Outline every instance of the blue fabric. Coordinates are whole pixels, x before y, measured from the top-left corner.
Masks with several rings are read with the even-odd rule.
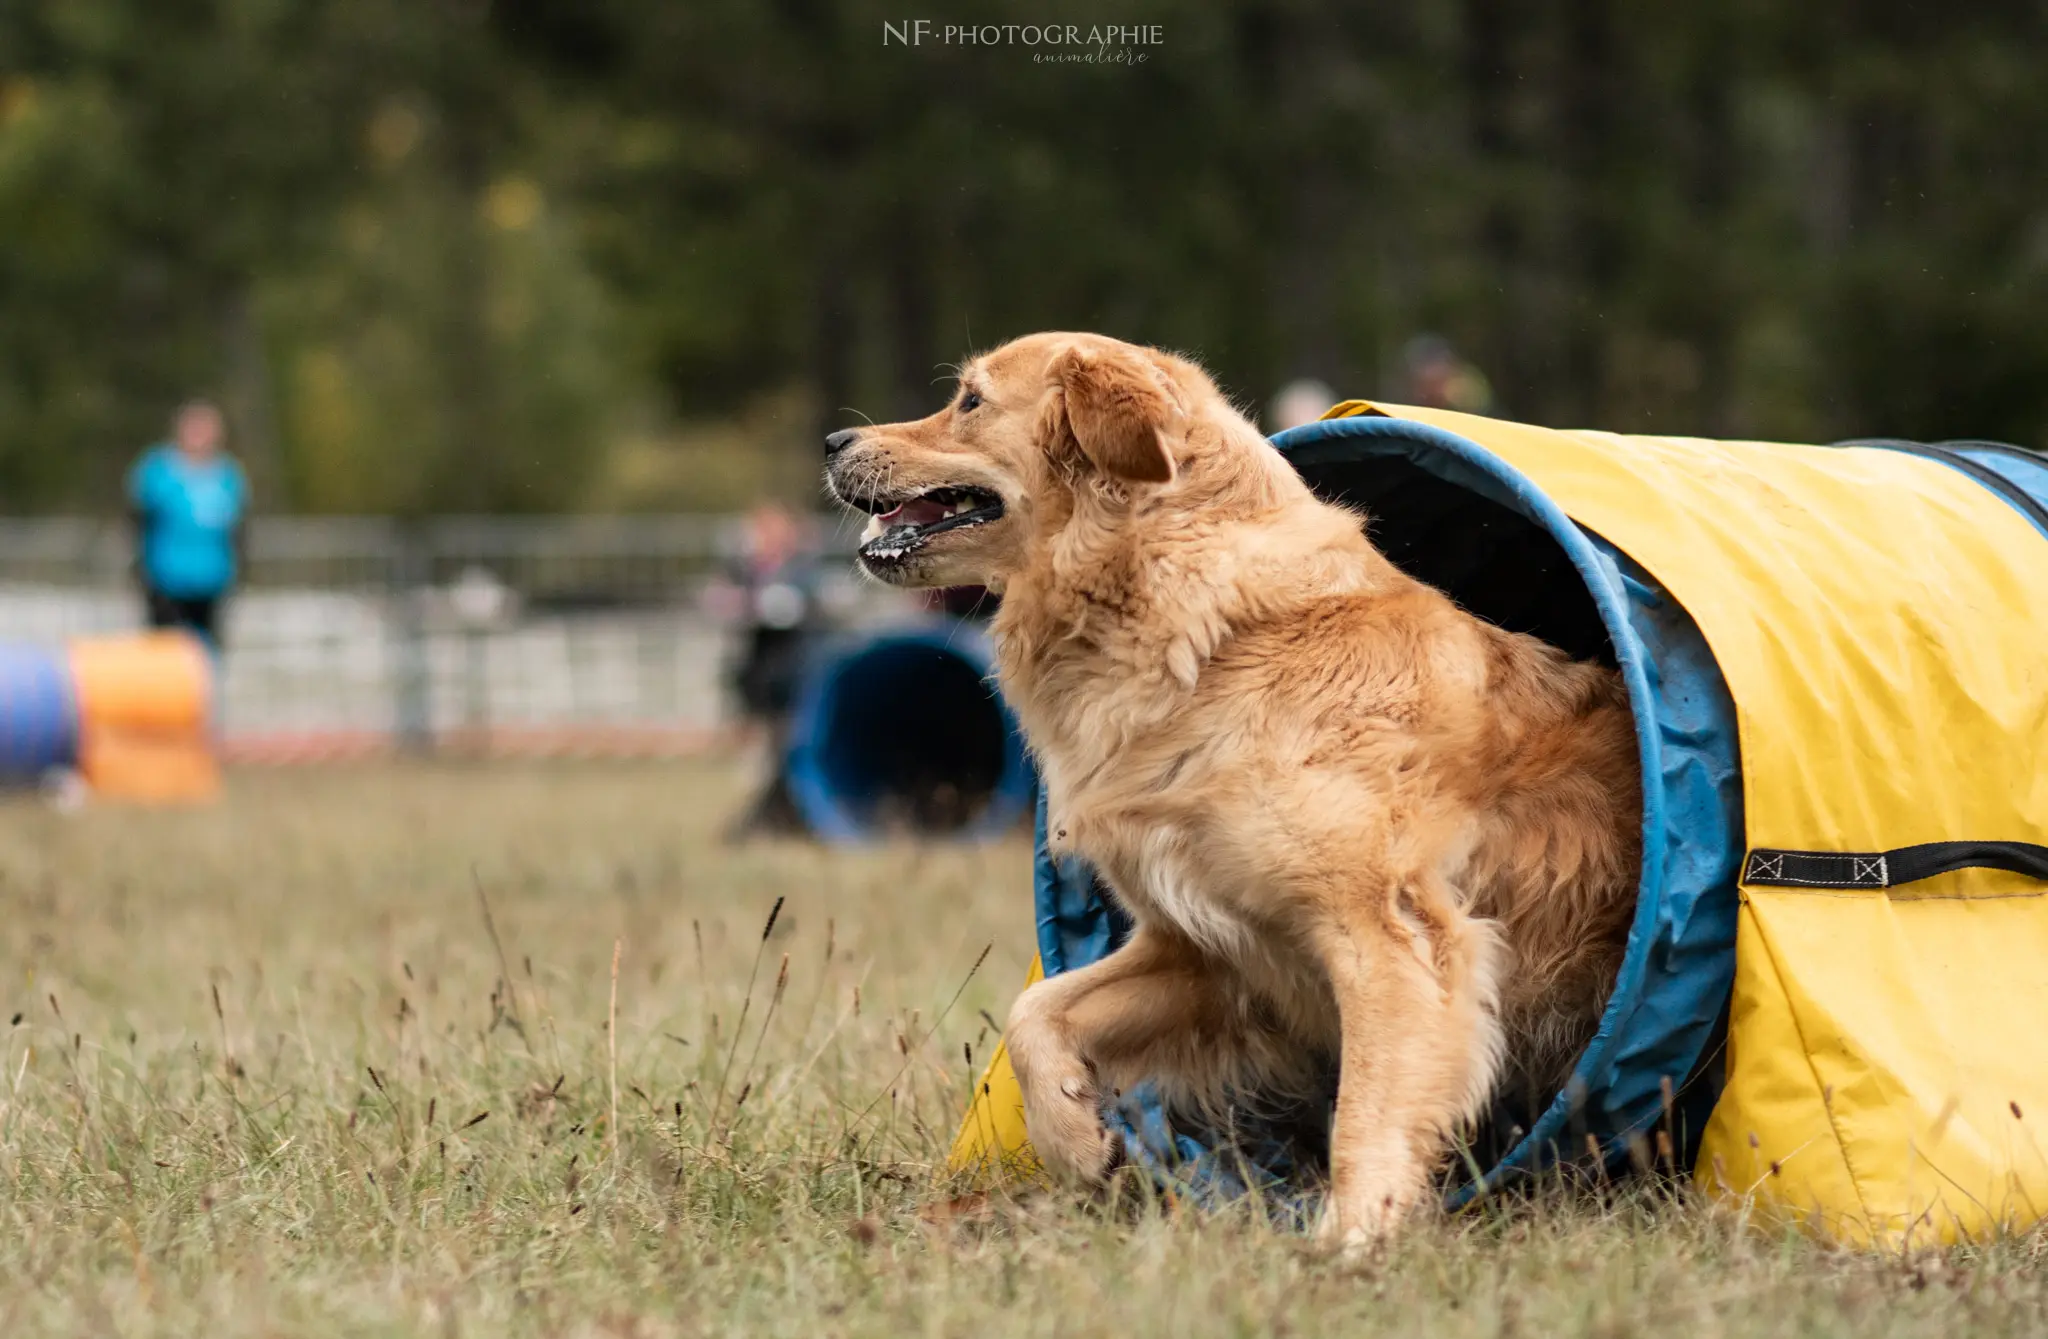
[[[0,644],[0,784],[34,780],[50,769],[75,764],[77,748],[76,710],[70,675],[62,653],[34,646]]]
[[[1036,802],[1034,863],[1038,942],[1042,970],[1047,977],[1098,961],[1123,942],[1130,930],[1130,920],[1106,892],[1087,863],[1075,858],[1057,859],[1049,852],[1047,797],[1042,787]]]
[[[2044,507],[2048,507],[2048,457],[2003,444],[1968,442],[1948,442],[1941,444],[2012,481]]]
[[[1524,475],[1470,440],[1408,420],[1362,417],[1321,422],[1282,433],[1274,442],[1296,465],[1397,456],[1539,523],[1563,549],[1596,605],[1613,644],[1636,721],[1644,783],[1643,871],[1626,955],[1607,1009],[1567,1087],[1498,1163],[1451,1193],[1452,1204],[1583,1151],[1590,1134],[1604,1164],[1617,1164],[1643,1132],[1668,1121],[1682,1144],[1698,1136],[1714,1095],[1712,1081],[1685,1088],[1715,1032],[1732,984],[1737,875],[1742,841],[1741,787],[1734,708],[1708,647],[1689,615],[1641,567],[1600,538],[1578,527]],[[1271,1192],[1242,1174],[1247,1160],[1297,1191],[1313,1193],[1296,1173],[1307,1160],[1292,1152],[1275,1157],[1257,1130],[1223,1135],[1239,1151],[1223,1158],[1208,1150],[1211,1132],[1168,1132],[1166,1113],[1146,1109],[1141,1089],[1109,1113],[1136,1161],[1180,1184],[1199,1184],[1215,1195],[1235,1187]],[[1122,930],[1101,886],[1075,862],[1052,862],[1046,854],[1041,802],[1037,891],[1041,950],[1048,975],[1088,964],[1122,940]],[[1297,1216],[1308,1212],[1306,1199],[1268,1196]],[[1667,1119],[1667,1088],[1677,1096]]]
[[[1216,1207],[1249,1196],[1257,1196],[1273,1220],[1305,1231],[1314,1224],[1322,1203],[1314,1170],[1317,1159],[1285,1138],[1254,1136],[1247,1140],[1241,1130],[1230,1151],[1220,1152],[1172,1125],[1158,1089],[1148,1082],[1119,1097],[1106,1114],[1109,1127],[1120,1134],[1126,1157],[1164,1189],[1204,1207]]]
[[[247,507],[247,484],[239,465],[223,452],[199,463],[167,443],[148,450],[130,472],[127,486],[130,503],[144,518],[140,565],[146,583],[163,594],[177,599],[206,599],[220,596],[232,586],[238,574],[233,537]]]
[[[1645,831],[1646,864],[1662,860],[1662,897],[1648,934],[1640,908],[1628,951],[1645,959],[1639,989],[1629,998],[1618,989],[1570,1086],[1530,1138],[1501,1163],[1502,1175],[1538,1169],[1562,1150],[1539,1145],[1575,1124],[1602,1141],[1608,1163],[1624,1157],[1630,1139],[1664,1122],[1666,1081],[1676,1099],[1670,1121],[1681,1165],[1690,1165],[1690,1154],[1718,1092],[1717,1080],[1684,1089],[1725,1008],[1732,981],[1738,900],[1736,886],[1744,840],[1742,786],[1735,707],[1703,636],[1689,615],[1648,573],[1598,536],[1589,536],[1624,590],[1631,629],[1642,642],[1666,806],[1661,832]],[[1582,1095],[1583,1109],[1571,1110],[1573,1094]]]
[[[985,634],[971,624],[944,617],[827,642],[812,659],[798,688],[784,768],[791,799],[813,832],[828,841],[846,843],[872,841],[885,835],[874,783],[862,755],[859,726],[883,717],[904,730],[971,728],[971,723],[917,720],[918,675],[930,675],[937,664],[949,672],[965,669],[984,684],[982,698],[998,715],[1003,734],[1001,772],[985,807],[960,833],[971,839],[1002,836],[1021,822],[1032,802],[1037,782],[1013,717],[990,681],[994,652]]]

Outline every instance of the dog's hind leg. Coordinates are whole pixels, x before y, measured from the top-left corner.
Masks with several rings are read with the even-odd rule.
[[[1337,999],[1342,1033],[1338,1099],[1331,1143],[1331,1196],[1321,1229],[1324,1236],[1354,1247],[1389,1233],[1419,1201],[1452,1136],[1483,1104],[1499,1070],[1502,1038],[1497,1009],[1500,940],[1494,924],[1466,915],[1441,879],[1424,873],[1353,894],[1320,936],[1323,961]]]
[[[1172,933],[1141,926],[1124,945],[1095,964],[1042,981],[1023,992],[1012,1009],[1004,1035],[1022,1092],[1027,1129],[1040,1161],[1061,1179],[1098,1185],[1115,1166],[1121,1149],[1103,1124],[1104,1099],[1113,1089],[1142,1077],[1154,1077],[1175,1091],[1213,1088],[1236,1049],[1231,1007],[1217,974],[1227,971]]]

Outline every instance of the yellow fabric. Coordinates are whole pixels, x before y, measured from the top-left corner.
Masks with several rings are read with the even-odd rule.
[[[1004,1043],[999,1042],[984,1072],[948,1158],[949,1172],[989,1179],[1008,1174],[1034,1174],[1038,1168],[1026,1133],[1020,1089]],[[1035,956],[1024,984],[1026,989],[1043,978],[1042,962]]]
[[[1435,425],[1485,446],[1527,475],[1577,522],[1625,550],[1685,605],[1713,650],[1737,708],[1749,846],[1816,850],[1879,850],[1946,839],[2048,840],[2048,541],[2004,500],[1946,464],[1892,451],[1554,431],[1473,416],[1352,401],[1328,414],[1381,413]],[[1846,1240],[1897,1245],[1974,1236],[2036,1220],[2048,1196],[2048,886],[2014,873],[1968,869],[1887,891],[1742,888],[1726,1089],[1707,1129],[1698,1171],[1702,1181]]]

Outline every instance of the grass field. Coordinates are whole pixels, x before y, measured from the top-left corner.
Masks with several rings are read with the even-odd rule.
[[[1866,1258],[1751,1232],[1706,1207],[1632,1191],[1596,1203],[1555,1192],[1506,1210],[1422,1224],[1380,1259],[1349,1265],[1244,1217],[1146,1208],[1112,1214],[1043,1195],[976,1206],[951,1199],[936,1170],[978,1063],[1029,960],[1028,854],[1022,846],[832,853],[800,845],[722,849],[713,836],[736,797],[731,773],[708,765],[522,768],[386,767],[238,776],[222,804],[197,813],[53,812],[32,801],[0,803],[0,1006],[12,1017],[0,1081],[0,1335],[689,1335],[1442,1334],[2011,1335],[2048,1333],[2048,1256],[2038,1238],[1907,1260]]]

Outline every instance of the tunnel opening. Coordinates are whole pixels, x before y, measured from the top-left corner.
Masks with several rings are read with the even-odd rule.
[[[1405,573],[1442,591],[1467,612],[1500,628],[1536,637],[1578,659],[1618,668],[1613,641],[1585,581],[1556,537],[1530,517],[1468,480],[1450,478],[1400,454],[1300,462],[1300,475],[1321,498],[1363,510],[1373,545]],[[1534,1075],[1511,1063],[1484,1119],[1466,1135],[1470,1160],[1483,1168],[1495,1166],[1538,1121],[1557,1096],[1557,1075]],[[1468,1178],[1471,1169],[1462,1158],[1449,1172],[1454,1182]]]
[[[1395,564],[1495,626],[1537,637],[1573,657],[1615,668],[1626,683],[1644,770],[1644,865],[1626,954],[1604,1011],[1565,1079],[1548,1056],[1514,1057],[1477,1129],[1469,1130],[1443,1188],[1449,1204],[1562,1162],[1609,1168],[1632,1156],[1641,1133],[1661,1117],[1682,1141],[1700,1129],[1719,1080],[1716,1036],[1725,1024],[1742,811],[1733,704],[1703,637],[1683,607],[1629,555],[1573,521],[1525,475],[1472,440],[1424,424],[1372,414],[1317,423],[1282,434],[1274,442],[1319,497],[1357,507],[1376,546]],[[1210,1173],[1234,1160],[1277,1186],[1311,1187],[1319,1181],[1328,1147],[1319,1137],[1334,1090],[1295,1112],[1246,1109],[1241,1126],[1218,1132],[1144,1101],[1115,1118],[1136,1160],[1168,1165],[1208,1146],[1236,1151],[1200,1162]],[[1047,976],[1089,964],[1121,942],[1129,927],[1085,863],[1051,857],[1040,816],[1038,896],[1040,954]],[[1151,1138],[1161,1129],[1174,1133],[1171,1144]]]
[[[951,623],[885,632],[823,656],[813,667],[802,691],[789,765],[791,795],[812,831],[831,840],[868,840],[895,834],[947,836],[993,835],[1014,826],[1028,807],[1033,783],[1014,724],[989,678],[989,654],[980,636]]]
[[[1584,580],[1559,542],[1540,524],[1487,493],[1395,454],[1302,463],[1299,474],[1323,499],[1364,509],[1373,545],[1404,572],[1446,593],[1466,611],[1499,627],[1539,638],[1574,657],[1616,668],[1618,661],[1611,638]]]

